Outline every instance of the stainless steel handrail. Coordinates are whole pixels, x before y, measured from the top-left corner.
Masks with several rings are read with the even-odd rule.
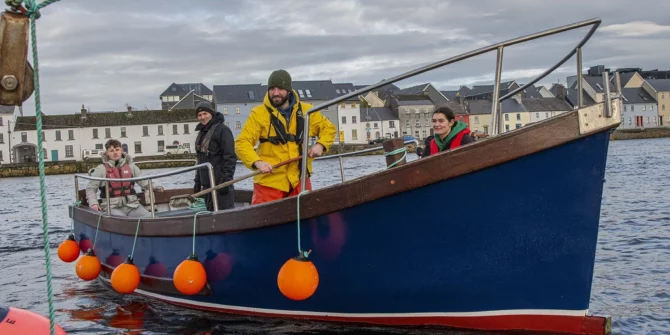
[[[152,218],[155,218],[155,199],[153,191],[152,179],[157,179],[183,173],[202,168],[208,168],[210,183],[210,185],[215,185],[214,180],[214,175],[213,166],[208,162],[196,165],[156,174],[129,178],[117,178],[95,177],[79,174],[75,174],[74,178],[75,190],[75,199],[79,202],[79,187],[78,178],[105,182],[106,186],[107,215],[111,215],[110,197],[109,190],[109,182],[114,181],[136,181],[149,180],[149,194]],[[218,211],[218,201],[215,189],[211,193],[214,211]]]
[[[493,101],[492,106],[492,118],[496,119],[496,115],[500,116],[498,106],[500,102],[512,96],[528,86],[535,83],[543,78],[564,63],[576,52],[580,51],[578,55],[578,63],[581,63],[581,48],[592,36],[595,31],[601,23],[600,17],[546,30],[536,33],[501,42],[427,65],[366,87],[347,94],[342,95],[336,98],[315,106],[304,113],[304,124],[303,133],[308,134],[308,128],[310,124],[309,119],[310,114],[329,107],[338,103],[360,95],[389,84],[453,63],[486,53],[498,49],[496,73],[496,81],[494,84],[494,94],[497,96],[500,79],[500,75],[502,68],[502,52],[505,47],[564,32],[587,26],[593,26],[587,34],[576,47],[572,49],[570,53],[548,70],[527,84],[504,96],[497,101]],[[308,145],[303,145],[302,155],[301,176],[301,191],[304,190],[304,186],[306,181],[307,169]],[[497,133],[498,128],[502,125],[501,116],[496,121],[496,125],[492,128],[492,132]],[[578,79],[581,83],[582,75],[582,70],[581,67],[577,69],[578,75]]]

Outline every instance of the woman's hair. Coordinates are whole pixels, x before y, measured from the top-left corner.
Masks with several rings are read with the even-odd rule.
[[[455,115],[453,111],[448,107],[443,106],[436,109],[433,113],[433,115],[437,113],[438,113],[444,114],[448,121],[451,121],[455,119]]]

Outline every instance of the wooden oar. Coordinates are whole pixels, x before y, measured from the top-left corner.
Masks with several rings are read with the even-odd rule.
[[[217,185],[213,187],[206,189],[190,195],[178,195],[171,197],[169,202],[169,206],[174,207],[181,207],[190,206],[195,200],[195,198],[202,196],[213,191],[218,190],[236,183],[247,179],[262,173],[259,169],[251,173]],[[284,161],[272,166],[273,169],[277,168],[284,165],[300,160],[303,156],[300,156]]]

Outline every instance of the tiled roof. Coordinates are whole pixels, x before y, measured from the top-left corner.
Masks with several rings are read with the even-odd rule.
[[[657,103],[656,99],[648,94],[644,89],[640,87],[640,88],[622,88],[623,94],[623,104],[655,104]]]
[[[481,99],[483,100],[470,100],[468,103],[469,115],[480,115],[491,114],[492,109],[492,105],[491,100]],[[527,112],[526,108],[515,100],[510,98],[505,100],[501,103],[502,113],[508,113]]]
[[[670,91],[670,79],[648,79],[646,80],[656,91],[661,92],[665,92]]]
[[[47,115],[42,115],[43,129],[52,129],[96,127],[125,126],[151,124],[177,123],[186,122],[195,122],[196,120],[193,109],[171,110],[173,111],[159,110],[155,110],[123,112],[86,113],[86,118],[81,119],[81,114]],[[15,131],[21,131],[36,130],[36,116],[25,116],[16,118]]]
[[[561,99],[557,98],[526,98],[521,100],[523,105],[529,112],[550,111],[569,111],[573,108],[565,101]]]
[[[369,107],[365,108],[360,109],[362,121],[383,121],[398,120],[398,118],[395,114],[390,108],[386,107]]]
[[[201,95],[211,95],[213,94],[212,90],[208,88],[208,87],[201,83],[185,83],[181,84],[173,83],[159,96],[175,96],[173,95],[185,96],[189,92],[193,90],[196,94]]]
[[[217,104],[238,103],[244,103],[251,102],[255,103],[262,102],[267,91],[267,86],[263,86],[260,84],[239,84],[237,85],[217,85],[213,86],[215,94],[215,99]]]

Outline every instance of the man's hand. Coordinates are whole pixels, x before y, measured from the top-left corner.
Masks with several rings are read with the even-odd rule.
[[[319,156],[321,156],[325,148],[324,147],[321,143],[317,143],[313,146],[312,146],[308,154],[309,157],[311,158]]]
[[[89,207],[91,208],[98,211],[102,211],[102,210],[99,205],[95,204]]]
[[[272,172],[272,165],[266,162],[260,160],[255,162],[254,161],[254,166],[258,169],[263,173],[268,173]]]

